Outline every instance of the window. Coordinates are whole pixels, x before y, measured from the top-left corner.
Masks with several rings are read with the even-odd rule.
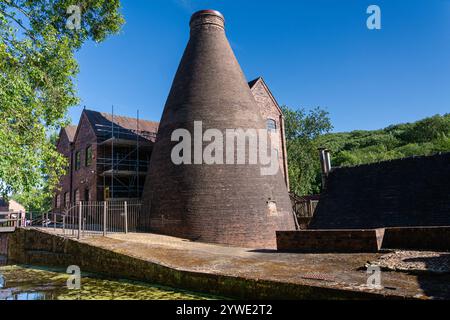
[[[56,208],[60,208],[61,204],[61,196],[58,194],[56,197]]]
[[[267,130],[270,131],[276,131],[277,127],[276,121],[272,119],[267,119]]]
[[[85,166],[87,167],[91,165],[92,163],[92,146],[88,146],[86,149],[85,158]]]
[[[86,188],[84,192],[84,199],[85,201],[89,201],[90,200],[90,196],[89,189]]]
[[[79,170],[81,165],[81,154],[78,150],[78,152],[76,152],[75,157],[75,170]]]
[[[66,192],[64,195],[64,206],[67,207],[69,205],[70,201],[70,196],[69,192]]]
[[[78,189],[76,191],[75,189],[75,193],[74,198],[76,203],[78,203],[80,200],[80,193]]]

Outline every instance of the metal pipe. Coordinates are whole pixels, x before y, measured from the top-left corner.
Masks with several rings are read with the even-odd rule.
[[[325,159],[325,148],[320,148],[318,149],[319,153],[319,158],[321,167],[322,185],[322,189],[326,188],[325,187],[327,174],[327,167]]]
[[[331,155],[329,150],[327,149],[324,150],[325,158],[325,164],[327,169],[326,170],[327,176],[330,173],[331,169]]]
[[[129,233],[128,232],[128,216],[127,203],[125,200],[124,205],[124,216],[125,230],[125,234]]]
[[[104,205],[103,220],[103,236],[106,236],[107,228],[107,203],[108,202],[104,201]]]
[[[80,204],[79,210],[78,221],[78,239],[80,239],[81,235],[81,231],[82,225],[81,227],[82,219],[82,203],[80,200],[79,204]]]

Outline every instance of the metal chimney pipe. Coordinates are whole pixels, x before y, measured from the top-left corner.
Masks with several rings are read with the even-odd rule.
[[[325,159],[326,173],[327,177],[330,172],[332,167],[331,166],[331,155],[330,150],[326,149],[324,151]]]
[[[322,190],[325,186],[326,180],[327,174],[328,176],[327,169],[325,148],[320,148],[318,149],[319,153],[319,158],[321,167],[322,183]]]

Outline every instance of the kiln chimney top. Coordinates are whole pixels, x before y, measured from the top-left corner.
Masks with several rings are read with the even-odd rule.
[[[201,10],[193,14],[190,20],[190,26],[191,30],[193,30],[201,26],[206,25],[214,25],[224,29],[225,23],[225,19],[223,15],[218,11],[214,10]]]

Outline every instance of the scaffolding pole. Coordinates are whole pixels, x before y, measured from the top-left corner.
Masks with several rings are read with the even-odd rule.
[[[136,131],[136,142],[137,140],[136,149],[137,161],[136,180],[136,198],[139,198],[140,192],[139,193],[140,187],[140,164],[139,139],[140,141],[139,136],[139,108],[137,111],[136,126],[137,130]]]
[[[114,105],[112,105],[112,111],[111,130],[111,136],[112,140],[111,149],[111,169],[112,167],[111,176],[111,182],[110,199],[113,200],[114,198],[114,138],[115,140],[114,133]]]

